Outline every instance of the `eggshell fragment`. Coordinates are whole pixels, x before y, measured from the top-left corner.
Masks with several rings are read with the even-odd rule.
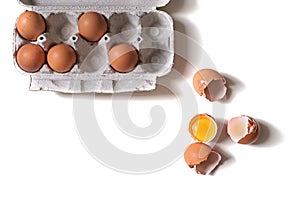
[[[201,115],[196,115],[190,122],[189,127],[189,131],[193,138],[201,142],[208,142],[214,139],[217,133],[217,125],[214,119],[210,116],[206,114],[199,114]]]
[[[207,159],[205,162],[202,162],[197,165],[196,165],[195,169],[198,174],[206,175],[211,173],[219,164],[222,158],[220,154],[217,152],[213,150],[212,150]]]
[[[190,168],[195,168],[196,172],[199,174],[205,175],[209,174],[217,167],[221,160],[221,155],[215,151],[211,149],[211,147],[205,144],[200,142],[197,142],[192,144],[185,150],[184,157],[186,163],[187,163]]]
[[[196,92],[210,101],[215,101],[223,99],[225,97],[227,90],[226,83],[226,79],[218,72],[212,69],[202,69],[195,73],[193,80],[194,90],[195,88]]]
[[[227,131],[232,140],[237,143],[242,144],[251,144],[255,142],[258,138],[259,136],[259,125],[256,120],[248,116],[241,116],[233,118],[228,122]]]
[[[37,40],[38,36],[42,34],[46,31],[46,24],[44,18],[39,14],[35,12],[31,11],[26,11],[20,15],[17,21],[16,28],[21,37],[28,40]]]

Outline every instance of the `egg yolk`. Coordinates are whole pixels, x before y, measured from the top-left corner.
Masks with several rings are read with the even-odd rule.
[[[195,139],[201,142],[208,142],[214,139],[216,135],[217,131],[217,127],[216,123],[210,116],[206,115],[198,115],[191,120],[190,125],[190,132]]]

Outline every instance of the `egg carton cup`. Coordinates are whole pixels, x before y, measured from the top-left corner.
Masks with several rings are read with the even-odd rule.
[[[170,0],[130,0],[126,1],[114,0],[107,0],[103,1],[97,0],[54,0],[50,1],[42,0],[19,0],[20,3],[43,16],[47,25],[47,32],[39,36],[37,41],[28,41],[19,36],[17,30],[14,31],[14,60],[16,68],[23,74],[30,75],[30,90],[37,91],[52,91],[66,93],[114,93],[140,91],[149,91],[155,89],[157,77],[166,76],[171,70],[173,65],[174,55],[174,31],[172,18],[165,12],[156,10],[156,8],[167,4]],[[54,44],[64,43],[73,47],[77,54],[77,62],[70,72],[66,73],[58,73],[54,71],[45,64],[40,71],[33,73],[28,73],[20,69],[16,61],[16,53],[21,46],[28,43],[38,44],[47,52]],[[82,38],[78,33],[77,21],[81,14],[91,11],[97,12],[106,17],[109,28],[108,32],[101,38],[99,42],[89,42]],[[120,73],[111,68],[109,62],[108,51],[114,46],[121,43],[127,43],[132,45],[139,51],[139,62],[136,68],[132,71],[128,73]]]

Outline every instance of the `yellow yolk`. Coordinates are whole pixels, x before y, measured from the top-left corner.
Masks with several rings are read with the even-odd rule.
[[[206,115],[198,115],[192,119],[190,123],[190,132],[195,139],[201,142],[208,142],[214,139],[216,135],[217,131],[217,127],[216,123],[210,116]]]

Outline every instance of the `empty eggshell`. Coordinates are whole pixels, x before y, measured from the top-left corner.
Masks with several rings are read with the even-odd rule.
[[[96,12],[87,12],[80,16],[79,20],[78,21],[78,26],[79,34],[88,41],[92,42],[96,42],[100,40],[106,32],[107,32],[108,28],[107,22],[104,16]]]
[[[226,83],[226,79],[218,72],[212,69],[202,69],[195,73],[193,80],[194,90],[195,88],[196,92],[210,101],[215,101],[223,99],[225,97],[227,90]]]
[[[237,143],[242,144],[249,144],[253,143],[258,139],[259,135],[259,125],[256,120],[255,121],[252,117],[246,116],[241,116],[233,118],[228,122],[227,131],[232,140]]]
[[[44,64],[45,62],[46,57],[44,51],[40,46],[33,44],[29,43],[22,46],[20,48],[17,53],[16,58],[18,66],[23,70],[27,72],[32,73],[39,71]]]
[[[211,149],[212,148],[205,144],[200,142],[196,142],[187,147],[187,148],[184,154],[184,158],[186,162],[190,168],[195,168],[196,172],[199,174],[206,175],[211,173],[219,164],[221,160],[221,155],[215,151]]]
[[[212,150],[207,159],[205,162],[202,162],[195,166],[195,169],[198,174],[206,175],[211,173],[219,164],[220,163],[222,158],[220,154],[217,152],[213,150]]]
[[[138,53],[135,47],[131,45],[125,43],[114,46],[109,52],[109,59],[111,67],[118,72],[124,73],[132,71],[136,66],[138,63],[139,58],[138,57]]]
[[[217,125],[214,119],[210,116],[206,114],[199,114],[201,115],[196,115],[190,122],[189,127],[189,131],[193,138],[201,142],[209,142],[214,139],[217,133]]]
[[[20,15],[17,21],[16,28],[21,37],[28,40],[37,40],[38,36],[42,34],[46,31],[46,24],[44,18],[39,14],[35,12],[31,11],[26,11]]]
[[[52,47],[51,48],[48,53],[47,58],[48,63],[50,68],[59,73],[65,73],[70,71],[76,63],[77,57],[75,52],[73,48],[70,46],[66,44],[59,44]]]

